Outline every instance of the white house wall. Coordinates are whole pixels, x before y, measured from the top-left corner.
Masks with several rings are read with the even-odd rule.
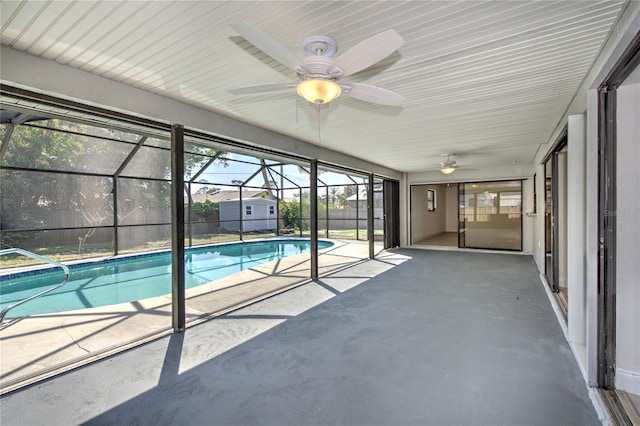
[[[586,302],[587,306],[586,319],[586,366],[581,366],[586,369],[589,384],[597,387],[598,351],[598,336],[597,329],[598,307],[598,173],[598,94],[596,89],[589,90],[588,98],[586,139],[585,152],[585,211],[570,211],[569,215],[583,215],[585,222],[585,238],[584,242],[586,255],[585,275],[586,287]],[[570,244],[575,243],[571,239]]]
[[[567,214],[570,219],[568,225],[567,255],[569,304],[568,339],[576,355],[582,370],[591,386],[597,386],[597,308],[598,214],[598,140],[597,87],[601,84],[640,29],[640,2],[629,2],[620,19],[617,29],[608,40],[563,117],[559,119],[557,127],[535,157],[532,171],[536,173],[538,212],[532,227],[533,254],[540,271],[544,271],[545,260],[544,255],[545,220],[544,215],[544,170],[542,162],[567,125],[569,142],[568,167],[569,193]],[[629,339],[628,333],[635,333],[635,343],[637,348],[637,337],[638,323],[631,329],[619,329],[625,339]],[[638,369],[630,372],[636,382]],[[582,199],[574,195],[581,190]],[[585,124],[580,124],[572,120],[583,120]],[[577,145],[583,140],[582,150]],[[636,192],[638,188],[636,176],[635,183]],[[584,118],[569,118],[580,116]]]
[[[276,202],[272,200],[260,198],[242,199],[242,208],[243,232],[249,232],[261,230],[271,230],[277,228],[277,212],[273,215],[269,215],[269,206],[276,208]],[[239,199],[219,202],[220,227],[228,231],[239,231],[239,226],[238,219],[240,215],[239,204]],[[252,206],[252,214],[247,216],[246,212],[246,206]]]
[[[640,246],[640,172],[640,159],[640,67],[635,73],[632,84],[622,84],[617,92],[617,146],[616,211],[607,214],[615,214],[616,220],[616,344],[616,388],[635,394],[640,396],[640,262],[638,262],[638,250]]]
[[[568,338],[578,350],[582,365],[586,363],[586,297],[585,274],[586,259],[585,240],[586,235],[585,214],[576,214],[585,211],[585,193],[586,189],[585,172],[585,138],[586,114],[569,116],[568,123],[567,185],[570,189],[567,193],[567,210],[571,218],[567,223],[567,240],[572,242],[567,247],[567,284],[569,288],[568,297],[569,310],[568,329]]]

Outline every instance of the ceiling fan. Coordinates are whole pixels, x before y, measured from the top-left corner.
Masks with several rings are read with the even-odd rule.
[[[456,171],[456,169],[460,166],[456,165],[456,161],[455,161],[450,158],[456,154],[446,153],[441,155],[441,156],[446,159],[444,160],[440,163],[440,171],[444,174],[446,175],[450,175]]]
[[[298,94],[314,105],[323,106],[343,94],[359,100],[385,105],[398,106],[406,99],[397,93],[378,87],[360,83],[343,83],[338,81],[343,77],[357,73],[384,59],[404,44],[402,37],[393,29],[386,30],[362,41],[349,49],[337,58],[333,58],[338,49],[338,43],[328,36],[312,36],[305,39],[301,46],[305,56],[302,61],[278,42],[256,28],[240,20],[230,26],[241,36],[256,47],[279,62],[294,70],[298,76],[300,82],[266,84],[229,90],[228,92],[235,95],[261,93],[291,89],[296,89]]]

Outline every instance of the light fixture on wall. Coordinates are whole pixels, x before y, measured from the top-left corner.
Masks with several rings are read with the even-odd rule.
[[[440,163],[441,167],[440,170],[443,174],[448,175],[450,175],[455,172],[457,167],[456,162],[457,161],[451,160],[451,157],[455,154],[448,153],[444,153],[446,154],[442,154],[442,157],[446,159]]]
[[[301,82],[297,85],[297,93],[308,101],[313,104],[324,104],[330,102],[342,94],[342,88],[336,83],[330,80],[320,79],[309,79]]]

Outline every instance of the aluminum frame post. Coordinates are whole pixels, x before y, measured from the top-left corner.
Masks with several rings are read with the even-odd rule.
[[[175,123],[171,128],[171,214],[172,258],[172,327],[175,332],[184,331],[186,324],[185,274],[185,244],[184,185],[184,126]]]
[[[311,244],[311,256],[310,260],[311,268],[311,278],[314,280],[318,280],[318,218],[317,179],[318,161],[316,159],[311,160],[310,175],[310,230],[311,234],[310,238]]]
[[[373,198],[374,186],[374,174],[369,174],[368,178],[367,193],[367,230],[369,246],[369,259],[375,259],[374,240],[374,202]]]

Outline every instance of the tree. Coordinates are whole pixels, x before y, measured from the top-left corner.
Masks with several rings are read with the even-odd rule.
[[[349,197],[350,197],[356,194],[357,190],[357,185],[348,185],[343,187],[343,191],[339,194],[338,193],[338,197],[337,201],[341,208],[346,208],[348,203],[347,201]]]
[[[16,126],[8,142],[2,164],[0,187],[0,226],[3,243],[16,246],[22,238],[33,240],[34,233],[6,232],[22,229],[85,228],[79,238],[85,242],[92,234],[85,229],[113,225],[116,217],[122,222],[126,217],[129,224],[145,222],[150,211],[157,212],[168,217],[171,202],[170,153],[167,140],[149,138],[144,140],[144,147],[135,154],[115,182],[114,175],[143,137],[138,134],[55,119],[34,121]],[[187,175],[194,174],[207,164],[216,153],[215,149],[190,144],[185,157],[185,168]],[[215,161],[227,166],[228,155],[222,151]],[[118,212],[113,210],[115,193],[118,194]],[[9,126],[1,126],[0,134],[6,132]]]
[[[329,199],[328,201],[332,208],[335,208],[335,204],[338,198],[338,196],[339,188],[335,187],[331,187],[329,190]]]
[[[65,131],[57,131],[44,128],[22,125],[16,127],[8,142],[2,165],[36,170],[30,171],[3,169],[1,178],[0,226],[3,231],[15,229],[43,229],[55,227],[84,226],[92,226],[83,217],[70,214],[76,211],[89,209],[100,212],[100,217],[107,213],[113,214],[111,206],[104,194],[110,194],[112,189],[112,180],[106,177],[72,175],[57,173],[49,173],[45,171],[70,171],[81,172],[89,169],[99,148],[99,143],[89,143],[89,137],[72,133],[81,130],[82,126],[56,120],[39,123]],[[3,243],[10,245],[19,245],[22,239],[34,239],[35,233],[3,233]],[[104,144],[107,156],[114,154],[115,147]]]
[[[203,187],[202,187],[195,192],[195,194],[201,195],[210,194],[215,194],[221,191],[221,189],[217,187],[209,187],[205,186]]]
[[[299,227],[300,221],[300,204],[296,199],[291,201],[284,201],[280,202],[279,207],[279,214],[282,221],[284,227],[289,228]]]
[[[215,203],[207,199],[203,202],[193,203],[191,207],[192,220],[197,218],[210,220],[214,219],[218,219],[219,209],[219,203]]]

